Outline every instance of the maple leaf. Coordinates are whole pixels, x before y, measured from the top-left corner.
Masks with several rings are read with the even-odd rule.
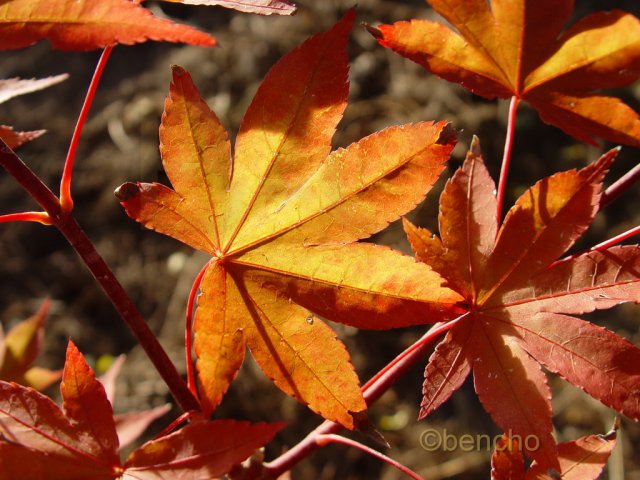
[[[60,74],[53,76],[37,79],[22,79],[17,77],[6,79],[0,79],[0,103],[2,103],[17,96],[38,91],[59,83],[67,79],[69,74]]]
[[[0,3],[0,50],[24,48],[42,39],[48,39],[54,48],[65,50],[88,50],[100,48],[115,44],[132,44],[144,42],[148,40],[178,42],[197,45],[211,46],[216,43],[214,38],[193,28],[156,17],[147,9],[129,0],[5,0]]]
[[[65,80],[69,76],[66,74],[62,74],[39,79],[22,79],[18,78],[0,79],[0,104],[16,96],[40,90]],[[0,125],[0,139],[13,149],[44,134],[46,130],[40,130],[25,132],[14,131],[12,126]]]
[[[520,447],[521,438],[513,438],[508,435],[504,434],[495,443],[494,451],[491,458],[491,480],[525,480],[525,465],[523,456]]]
[[[218,404],[241,365],[247,345],[259,365],[278,387],[325,417],[353,429],[366,407],[346,350],[330,328],[306,310],[349,325],[379,329],[423,323],[425,316],[455,314],[454,303],[461,298],[443,285],[441,277],[412,259],[388,248],[354,241],[370,236],[420,202],[441,171],[455,143],[453,130],[444,122],[391,127],[331,153],[331,137],[345,107],[348,92],[346,44],[355,14],[350,12],[328,32],[316,35],[281,59],[268,73],[243,119],[235,145],[232,167],[228,137],[216,116],[204,103],[186,71],[176,66],[160,129],[161,151],[164,168],[175,190],[153,183],[125,183],[116,192],[128,215],[145,225],[213,256],[202,280],[194,326],[199,384],[204,410],[210,413]]]
[[[14,149],[26,143],[39,137],[44,134],[47,130],[39,130],[24,132],[18,131],[14,131],[13,127],[5,125],[0,125],[0,138],[9,148]]]
[[[544,469],[535,461],[525,473],[524,460],[518,439],[503,435],[498,441],[491,460],[491,480],[554,480],[558,479],[569,480],[596,480],[600,475],[616,444],[619,423],[616,419],[616,424],[611,431],[603,435],[592,435],[580,438],[574,441],[561,443],[558,445],[559,471]],[[531,438],[524,441],[535,441]]]
[[[574,0],[520,0],[508,1],[462,0],[428,0],[434,9],[456,28],[457,32],[440,23],[427,20],[413,20],[369,29],[379,43],[414,61],[446,80],[458,83],[473,92],[486,98],[506,98],[515,96],[526,101],[536,109],[544,121],[561,129],[579,140],[594,144],[594,137],[601,137],[612,142],[640,146],[640,119],[637,113],[618,98],[592,93],[596,89],[622,87],[640,78],[640,21],[632,15],[618,10],[594,13],[582,19],[566,31],[562,31],[573,10]]]
[[[449,285],[465,297],[468,314],[450,330],[435,350],[426,368],[420,417],[425,417],[449,397],[472,371],[476,391],[484,407],[502,429],[522,436],[533,435],[539,440],[540,448],[526,452],[544,468],[559,468],[551,423],[550,391],[539,363],[568,380],[608,406],[636,420],[640,419],[640,349],[608,330],[571,316],[628,302],[640,302],[640,247],[636,245],[611,247],[555,262],[587,229],[598,209],[602,180],[617,151],[613,150],[582,170],[562,172],[542,180],[522,195],[507,215],[499,231],[495,219],[496,201],[493,184],[480,155],[478,142],[475,138],[471,150],[462,166],[447,184],[440,199],[439,238],[405,220],[405,229],[417,258],[428,264],[449,281]]]
[[[171,404],[166,404],[147,410],[135,412],[129,412],[114,415],[114,420],[119,443],[120,450],[136,441],[153,422],[163,416],[171,410]],[[125,355],[121,355],[112,362],[112,364],[104,374],[98,379],[102,384],[105,390],[105,394],[112,406],[114,404],[116,393],[116,381],[126,357]]]
[[[289,2],[274,0],[161,0],[166,2],[187,4],[190,5],[196,5],[219,6],[243,12],[267,15],[275,14],[282,15],[291,15],[296,12],[296,7]]]
[[[32,366],[42,349],[44,330],[49,303],[45,301],[37,313],[31,317],[15,325],[5,336],[0,326],[0,379],[6,381],[13,381],[42,391],[60,378],[62,372]]]
[[[52,478],[59,480],[110,480],[118,478],[133,480],[149,480],[163,478],[178,478],[189,480],[222,476],[270,440],[283,425],[229,421],[196,422],[166,436],[153,440],[134,450],[123,464],[118,457],[118,439],[111,406],[104,389],[73,343],[69,342],[61,387],[63,402],[62,409],[47,397],[31,389],[12,383],[0,382],[0,480],[19,478],[29,480]]]

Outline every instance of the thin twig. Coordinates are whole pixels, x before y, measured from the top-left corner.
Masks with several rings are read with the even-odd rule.
[[[640,179],[640,162],[628,172],[607,188],[601,197],[600,204],[600,209],[604,208],[612,202],[619,196],[627,190]]]
[[[63,212],[71,212],[73,209],[73,202],[71,192],[71,187],[73,166],[76,153],[81,134],[89,111],[91,106],[101,77],[112,50],[114,46],[107,46],[103,51],[97,64],[75,127],[70,144],[64,166],[60,186],[60,203]]]
[[[317,444],[322,447],[329,443],[338,443],[359,449],[369,455],[379,459],[395,468],[415,480],[423,480],[423,478],[415,472],[393,459],[357,441],[335,434],[327,434],[321,435],[315,440]]]
[[[632,228],[626,231],[603,242],[592,247],[589,251],[600,251],[604,250],[621,242],[636,235],[640,234],[640,225]]]
[[[504,201],[506,186],[506,181],[510,163],[513,146],[517,111],[519,103],[519,98],[515,96],[512,96],[509,108],[507,129],[504,150],[500,175],[497,192],[497,209],[496,213],[497,223],[500,226],[502,218],[502,208]]]
[[[1,215],[0,218],[0,223],[5,223],[18,221],[31,222],[35,222],[40,223],[46,225],[52,225],[52,221],[49,215],[46,212],[32,211],[30,212],[24,212]]]
[[[192,394],[197,398],[197,392],[195,378],[195,374],[193,369],[192,346],[192,331],[193,309],[197,292],[200,286],[201,281],[211,261],[211,260],[205,264],[196,277],[193,283],[188,299],[186,310],[185,335],[185,351],[187,375],[187,384]]]
[[[145,351],[172,393],[177,402],[184,411],[200,410],[199,402],[191,393],[187,385],[182,379],[176,368],[152,332],[126,292],[106,263],[96,250],[92,243],[69,212],[63,212],[59,200],[52,192],[0,138],[0,163],[36,201],[47,213],[55,226],[65,237],[81,258]]]

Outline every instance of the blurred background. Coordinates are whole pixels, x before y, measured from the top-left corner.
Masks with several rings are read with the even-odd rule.
[[[208,257],[171,239],[144,229],[127,217],[112,193],[124,181],[165,181],[158,152],[158,129],[173,63],[186,68],[233,138],[244,113],[265,73],[281,56],[314,33],[328,29],[355,1],[302,0],[294,17],[261,17],[218,8],[146,2],[157,16],[166,16],[195,26],[216,36],[220,45],[212,49],[152,42],[115,48],[102,79],[77,155],[73,188],[77,218],[177,364],[184,371],[183,329],[186,300],[193,279]],[[69,337],[91,361],[102,365],[121,353],[129,354],[118,384],[117,411],[137,410],[169,402],[168,390],[86,269],[57,230],[34,224],[0,224],[0,319],[5,329],[35,312],[45,297],[53,299],[44,352],[37,363],[60,369]],[[334,147],[344,146],[386,126],[425,120],[450,120],[461,132],[449,168],[423,204],[407,216],[416,223],[437,231],[437,199],[445,179],[460,165],[473,134],[478,136],[491,173],[497,179],[506,129],[507,101],[486,101],[428,73],[419,66],[379,46],[361,25],[355,27],[350,40],[350,101],[334,140]],[[0,53],[0,78],[28,78],[69,73],[69,80],[43,91],[23,96],[0,105],[0,122],[22,130],[46,129],[49,133],[17,150],[21,158],[56,191],[68,143],[100,52],[53,52],[47,42],[41,42],[25,50]],[[427,428],[454,435],[501,434],[482,409],[469,382],[435,413],[417,423],[425,357],[371,408],[371,417],[392,447],[384,452],[429,479],[469,479],[488,478],[490,451],[425,451],[419,441]],[[615,145],[587,146],[542,123],[534,111],[523,105],[519,113],[506,205],[536,181],[554,172],[584,166]],[[290,425],[266,448],[269,459],[295,444],[320,422],[319,418],[277,390],[247,355],[242,370],[215,416],[256,421],[287,421]],[[610,430],[615,413],[561,380],[550,375],[557,438],[561,442]],[[348,348],[363,383],[424,333],[426,326],[383,332],[367,332],[332,324]],[[293,470],[293,479],[400,479],[402,475],[373,458],[343,446],[327,446]],[[598,218],[575,250],[580,251],[640,223],[637,186],[622,196]],[[360,0],[357,4],[358,23],[380,24],[415,18],[438,18],[423,0]],[[620,442],[602,478],[640,480],[640,425],[623,418]],[[640,345],[638,306],[624,306],[588,317]],[[3,170],[0,174],[0,214],[35,209],[35,204]],[[576,0],[575,20],[595,10],[618,8],[640,15],[638,0]],[[639,162],[638,149],[624,147],[608,179],[609,184]],[[371,240],[410,252],[398,221]],[[640,105],[640,84],[613,92],[637,110]],[[166,417],[155,425],[158,430],[171,421]]]

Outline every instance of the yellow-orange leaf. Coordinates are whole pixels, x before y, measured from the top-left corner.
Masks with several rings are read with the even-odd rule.
[[[168,20],[155,17],[149,10],[130,0],[6,0],[0,3],[0,35],[2,39],[0,50],[23,48],[43,39],[49,40],[55,48],[63,50],[88,50],[105,47],[116,43],[129,44],[144,42],[148,40],[179,42],[198,45],[211,46],[215,44],[215,39],[206,34],[185,25],[176,24]]]
[[[355,14],[349,13],[329,31],[315,36],[280,60],[268,73],[242,121],[231,160],[229,141],[220,123],[200,97],[187,72],[176,66],[160,132],[163,164],[174,189],[155,184],[125,184],[116,192],[129,215],[143,224],[213,255],[203,278],[194,327],[200,394],[206,411],[216,408],[243,360],[245,345],[275,385],[325,417],[353,429],[366,407],[359,388],[359,382],[343,345],[316,314],[362,328],[382,329],[436,321],[454,316],[460,296],[444,286],[442,278],[425,265],[388,248],[355,242],[379,231],[420,202],[441,171],[455,143],[455,134],[445,122],[391,127],[331,153],[331,139],[345,107],[348,93],[346,44]]]

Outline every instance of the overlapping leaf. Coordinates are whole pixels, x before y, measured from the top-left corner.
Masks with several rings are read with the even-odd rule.
[[[405,228],[417,257],[449,280],[449,284],[465,298],[468,314],[460,323],[455,325],[437,347],[426,368],[421,417],[428,415],[450,396],[472,371],[476,391],[485,408],[503,429],[522,436],[533,435],[539,440],[540,448],[526,452],[543,468],[559,468],[551,423],[550,391],[538,362],[612,408],[634,419],[640,419],[640,350],[624,339],[605,329],[571,316],[628,302],[640,302],[640,246],[618,246],[555,262],[580,236],[589,225],[598,209],[602,180],[617,151],[612,151],[582,170],[562,172],[542,180],[522,195],[508,214],[496,237],[494,184],[487,172],[475,141],[464,165],[447,184],[441,198],[439,222],[440,238],[405,221]]]
[[[110,480],[118,478],[133,480],[155,480],[161,478],[180,478],[186,480],[218,477],[228,473],[233,466],[243,461],[272,438],[283,424],[251,424],[247,422],[221,421],[194,423],[164,437],[148,442],[133,452],[123,464],[117,454],[119,443],[111,407],[104,389],[71,341],[68,348],[61,389],[63,404],[62,409],[40,393],[13,383],[0,382],[0,480],[54,478],[58,480]]]
[[[130,0],[5,0],[0,3],[0,50],[24,48],[42,39],[48,39],[54,47],[63,50],[90,50],[118,43],[123,44],[133,44],[150,40],[188,43],[196,45],[211,46],[215,44],[215,38],[188,26],[177,24],[165,19],[157,18],[147,9]]]
[[[153,422],[168,413],[171,409],[171,404],[166,404],[147,410],[135,412],[129,412],[114,415],[114,420],[119,443],[119,449],[122,449],[136,441]],[[104,388],[106,397],[112,405],[114,405],[116,393],[116,381],[125,360],[125,355],[120,355],[113,363],[105,373],[98,379],[102,384]]]
[[[569,480],[594,480],[598,479],[616,444],[617,426],[605,435],[590,435],[571,442],[565,442],[558,445],[559,470],[549,470],[534,462],[529,469],[525,471],[524,460],[520,447],[522,439],[512,438],[505,435],[498,441],[491,462],[492,466],[491,475],[491,480],[554,480],[558,479]],[[526,440],[535,446],[536,439],[531,437]]]
[[[0,326],[0,380],[11,381],[40,390],[44,389],[60,379],[61,372],[33,366],[42,349],[44,330],[49,303],[47,300],[35,315],[19,323],[4,335]]]
[[[280,60],[267,75],[244,118],[235,144],[233,165],[230,156],[230,145],[222,125],[200,97],[187,72],[176,66],[160,130],[163,164],[174,190],[154,183],[123,184],[116,193],[130,216],[143,224],[208,253],[213,257],[203,278],[194,325],[200,392],[206,412],[217,406],[240,365],[247,345],[261,368],[283,390],[327,418],[354,429],[365,406],[347,352],[331,330],[307,310],[350,325],[380,329],[409,325],[454,315],[458,295],[443,286],[441,277],[421,264],[390,249],[356,241],[368,237],[419,203],[440,172],[454,144],[454,132],[443,122],[389,127],[346,148],[331,152],[331,138],[344,110],[348,93],[346,43],[354,16],[351,12],[330,31],[315,36]]]
[[[456,28],[457,32],[440,23],[426,20],[415,20],[386,25],[371,30],[381,44],[409,58],[447,80],[458,83],[475,93],[487,98],[517,96],[535,107],[544,121],[585,142],[594,143],[594,137],[600,137],[618,143],[640,146],[640,119],[635,111],[617,98],[595,93],[595,89],[622,87],[640,78],[640,21],[632,15],[618,10],[595,13],[581,20],[563,32],[563,28],[571,16],[574,0],[496,0],[489,2],[482,0],[428,0],[435,10]]]
[[[198,5],[219,6],[244,12],[265,15],[277,14],[278,15],[291,15],[296,11],[296,7],[290,2],[275,0],[162,0],[167,2],[194,5]]]
[[[40,90],[65,80],[68,76],[67,73],[40,79],[22,79],[18,78],[0,79],[0,104],[16,96]],[[27,142],[36,138],[45,133],[45,130],[39,130],[26,132],[14,131],[12,127],[4,125],[0,125],[0,139],[4,141],[9,147],[13,149]]]

